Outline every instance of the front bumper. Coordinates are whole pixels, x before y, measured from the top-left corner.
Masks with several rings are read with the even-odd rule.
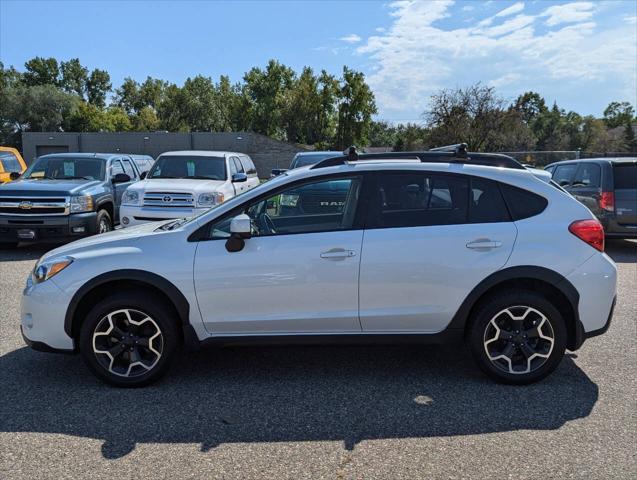
[[[53,278],[39,284],[33,284],[29,281],[23,292],[21,303],[21,325],[22,334],[27,344],[39,350],[45,349],[49,350],[71,352],[75,350],[74,340],[65,333],[64,326],[64,321],[70,298],[54,282]]]
[[[0,216],[0,242],[34,242],[43,241],[58,242],[76,239],[97,233],[96,212],[86,212],[67,215],[53,216],[40,216],[36,215],[30,216],[18,216],[4,215]]]
[[[191,217],[198,215],[207,211],[210,208],[184,208],[162,207],[148,207],[120,205],[120,224],[123,227],[133,226],[155,221],[167,220]]]

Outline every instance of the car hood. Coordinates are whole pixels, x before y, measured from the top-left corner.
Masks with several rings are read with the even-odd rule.
[[[5,196],[22,196],[26,195],[33,196],[70,195],[79,193],[84,190],[93,186],[100,185],[103,181],[78,179],[74,180],[43,180],[19,179],[12,182],[0,185],[0,195]]]
[[[164,220],[162,221],[146,223],[140,225],[117,230],[80,239],[52,250],[43,256],[42,260],[51,257],[64,255],[72,256],[78,253],[94,249],[105,249],[127,243],[136,241],[143,237],[168,233],[162,230],[156,231],[158,227],[169,222]]]
[[[220,180],[184,179],[148,179],[136,183],[129,188],[132,190],[137,190],[147,192],[196,193],[200,193],[216,191],[222,188],[226,181]]]

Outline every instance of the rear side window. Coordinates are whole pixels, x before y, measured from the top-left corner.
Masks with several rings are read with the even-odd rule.
[[[537,215],[544,211],[548,203],[546,199],[541,196],[523,189],[504,184],[500,184],[501,190],[513,220],[520,220]]]
[[[590,163],[582,162],[579,167],[572,183],[572,187],[600,187],[601,183],[601,169],[599,165],[595,163]]]
[[[133,167],[129,161],[125,159],[122,160],[124,170],[127,175],[132,179],[136,178],[135,172]]]
[[[497,183],[489,180],[475,177],[471,179],[471,191],[469,201],[469,207],[470,211],[469,216],[470,223],[484,223],[503,222],[510,221],[509,213]]]
[[[624,165],[620,164],[616,164],[613,169],[614,175],[614,186],[615,190],[628,189],[637,190],[637,164],[630,164]]]
[[[432,175],[425,173],[415,173],[382,175],[378,182],[378,189],[375,193],[377,208],[372,210],[376,226],[387,228],[458,224],[467,223],[468,209],[468,195],[469,183],[468,179],[463,177]]]
[[[257,174],[256,169],[253,163],[249,157],[239,157],[241,164],[242,164],[245,171],[249,176],[253,176]]]
[[[9,152],[0,152],[0,165],[1,163],[5,172],[21,172],[22,168],[17,158],[13,153]]]
[[[577,169],[577,164],[568,164],[566,165],[556,166],[555,171],[553,174],[552,178],[558,185],[563,186],[570,185],[571,182]]]

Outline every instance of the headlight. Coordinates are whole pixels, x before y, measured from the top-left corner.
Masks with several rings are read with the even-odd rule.
[[[224,201],[224,197],[223,193],[215,192],[210,192],[208,193],[203,193],[198,196],[197,202],[198,206],[211,206],[219,204]]]
[[[61,257],[59,258],[42,261],[37,263],[32,274],[33,282],[37,284],[43,282],[56,275],[70,265],[74,260],[70,257]]]
[[[86,212],[93,211],[94,207],[93,199],[89,194],[84,196],[75,196],[71,197],[70,205],[71,213]]]
[[[139,205],[140,201],[140,196],[138,191],[132,190],[126,190],[122,198],[122,204],[135,206]]]

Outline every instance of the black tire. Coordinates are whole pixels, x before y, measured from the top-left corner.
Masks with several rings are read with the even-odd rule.
[[[180,340],[174,308],[163,299],[152,292],[141,290],[115,293],[96,304],[87,315],[81,327],[79,342],[80,353],[88,368],[99,378],[109,384],[119,387],[141,387],[155,382],[166,373],[176,353]],[[119,345],[123,350],[116,350],[115,361],[107,354],[94,352],[94,334],[98,351],[114,349]],[[115,329],[106,328],[115,323],[126,342],[116,340]],[[136,338],[141,343],[147,342],[152,347],[133,344]],[[121,310],[129,310],[128,317],[133,319],[133,323],[126,321],[127,315]],[[136,359],[143,362],[132,367]],[[160,336],[155,336],[155,331],[160,331]],[[150,330],[148,334],[141,329]],[[128,373],[124,371],[127,367],[128,361]],[[108,314],[113,314],[109,320]],[[146,315],[150,321],[144,319]],[[149,340],[150,335],[155,338]],[[132,324],[138,322],[139,326]]]
[[[109,213],[107,210],[102,209],[98,211],[96,218],[96,234],[105,233],[113,230],[113,222]]]
[[[479,306],[471,320],[468,331],[467,340],[474,359],[480,368],[491,378],[501,383],[523,385],[534,383],[546,377],[558,366],[564,355],[566,347],[567,333],[565,322],[558,309],[544,296],[536,292],[524,290],[509,290],[486,300]],[[502,311],[510,308],[516,318],[525,316],[525,320],[513,320],[511,314]],[[533,326],[533,322],[541,326],[539,336],[537,328]],[[491,322],[492,318],[496,325],[501,324],[498,330]],[[553,343],[544,338],[553,337]],[[536,356],[533,352],[541,354]],[[487,353],[488,348],[492,353]]]

